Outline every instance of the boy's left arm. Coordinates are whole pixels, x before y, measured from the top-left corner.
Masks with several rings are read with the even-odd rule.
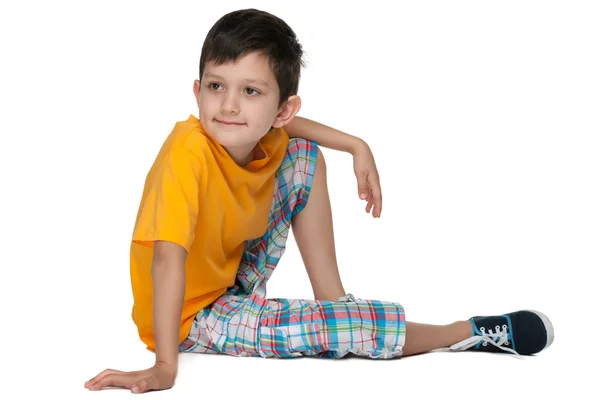
[[[354,172],[357,179],[359,197],[368,202],[365,210],[368,214],[373,208],[373,217],[379,218],[381,214],[382,204],[382,198],[379,177],[374,158],[370,148],[366,142],[359,138],[303,117],[295,116],[284,128],[290,137],[297,137],[312,141],[323,147],[346,152],[353,155],[354,167]]]

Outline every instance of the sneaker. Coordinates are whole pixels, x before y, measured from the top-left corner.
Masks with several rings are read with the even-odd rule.
[[[469,349],[490,352],[508,352],[518,355],[529,355],[540,352],[551,345],[554,339],[554,331],[550,320],[541,312],[530,310],[522,310],[517,312],[496,316],[477,316],[469,319],[473,328],[473,336],[451,346],[449,350],[462,351]]]

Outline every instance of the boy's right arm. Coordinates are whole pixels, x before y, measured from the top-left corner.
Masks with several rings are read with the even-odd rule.
[[[177,244],[164,241],[156,241],[154,245],[152,266],[153,296],[153,322],[154,328],[156,361],[154,366],[146,370],[126,372],[107,369],[89,381],[85,383],[85,387],[91,390],[96,390],[109,386],[123,387],[131,390],[135,393],[140,393],[152,390],[170,389],[174,384],[177,373],[180,321],[182,310],[185,288],[185,264],[187,253],[185,249]]]
[[[177,371],[180,324],[185,290],[185,265],[187,254],[186,250],[181,246],[171,242],[157,241],[154,246],[152,269],[152,276],[154,296],[153,303],[153,311],[156,363],[163,363]]]

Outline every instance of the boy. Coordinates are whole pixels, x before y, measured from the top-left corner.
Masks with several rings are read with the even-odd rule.
[[[315,356],[339,359],[350,353],[371,358],[389,358],[417,354],[444,347],[524,354],[538,353],[553,342],[553,327],[546,316],[536,311],[520,311],[500,316],[478,317],[441,326],[405,322],[403,307],[398,303],[356,299],[343,288],[337,269],[324,159],[316,144],[353,153],[360,194],[375,218],[381,214],[381,195],[375,164],[369,148],[359,139],[297,116],[301,103],[297,94],[303,52],[292,29],[282,20],[265,12],[252,9],[233,12],[222,17],[210,30],[202,48],[199,79],[194,82],[194,92],[199,108],[199,119],[191,115],[187,121],[178,122],[161,149],[147,177],[131,243],[131,275],[134,300],[132,315],[142,341],[157,355],[155,365],[147,370],[130,372],[106,370],[84,384],[90,391],[109,386],[125,387],[136,393],[173,387],[177,373],[178,352],[218,353],[238,356],[279,357]],[[316,300],[266,299],[266,283],[283,252],[290,225],[304,261]]]

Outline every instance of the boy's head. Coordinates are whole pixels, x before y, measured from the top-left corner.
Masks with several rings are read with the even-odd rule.
[[[300,109],[300,99],[297,95],[301,69],[304,65],[302,58],[303,52],[294,32],[283,20],[266,12],[253,9],[246,9],[229,13],[220,18],[209,31],[203,45],[200,59],[199,80],[194,81],[194,92],[199,108],[199,118],[202,125],[207,132],[224,146],[241,150],[252,149],[260,139],[273,127],[281,127],[288,123]]]

